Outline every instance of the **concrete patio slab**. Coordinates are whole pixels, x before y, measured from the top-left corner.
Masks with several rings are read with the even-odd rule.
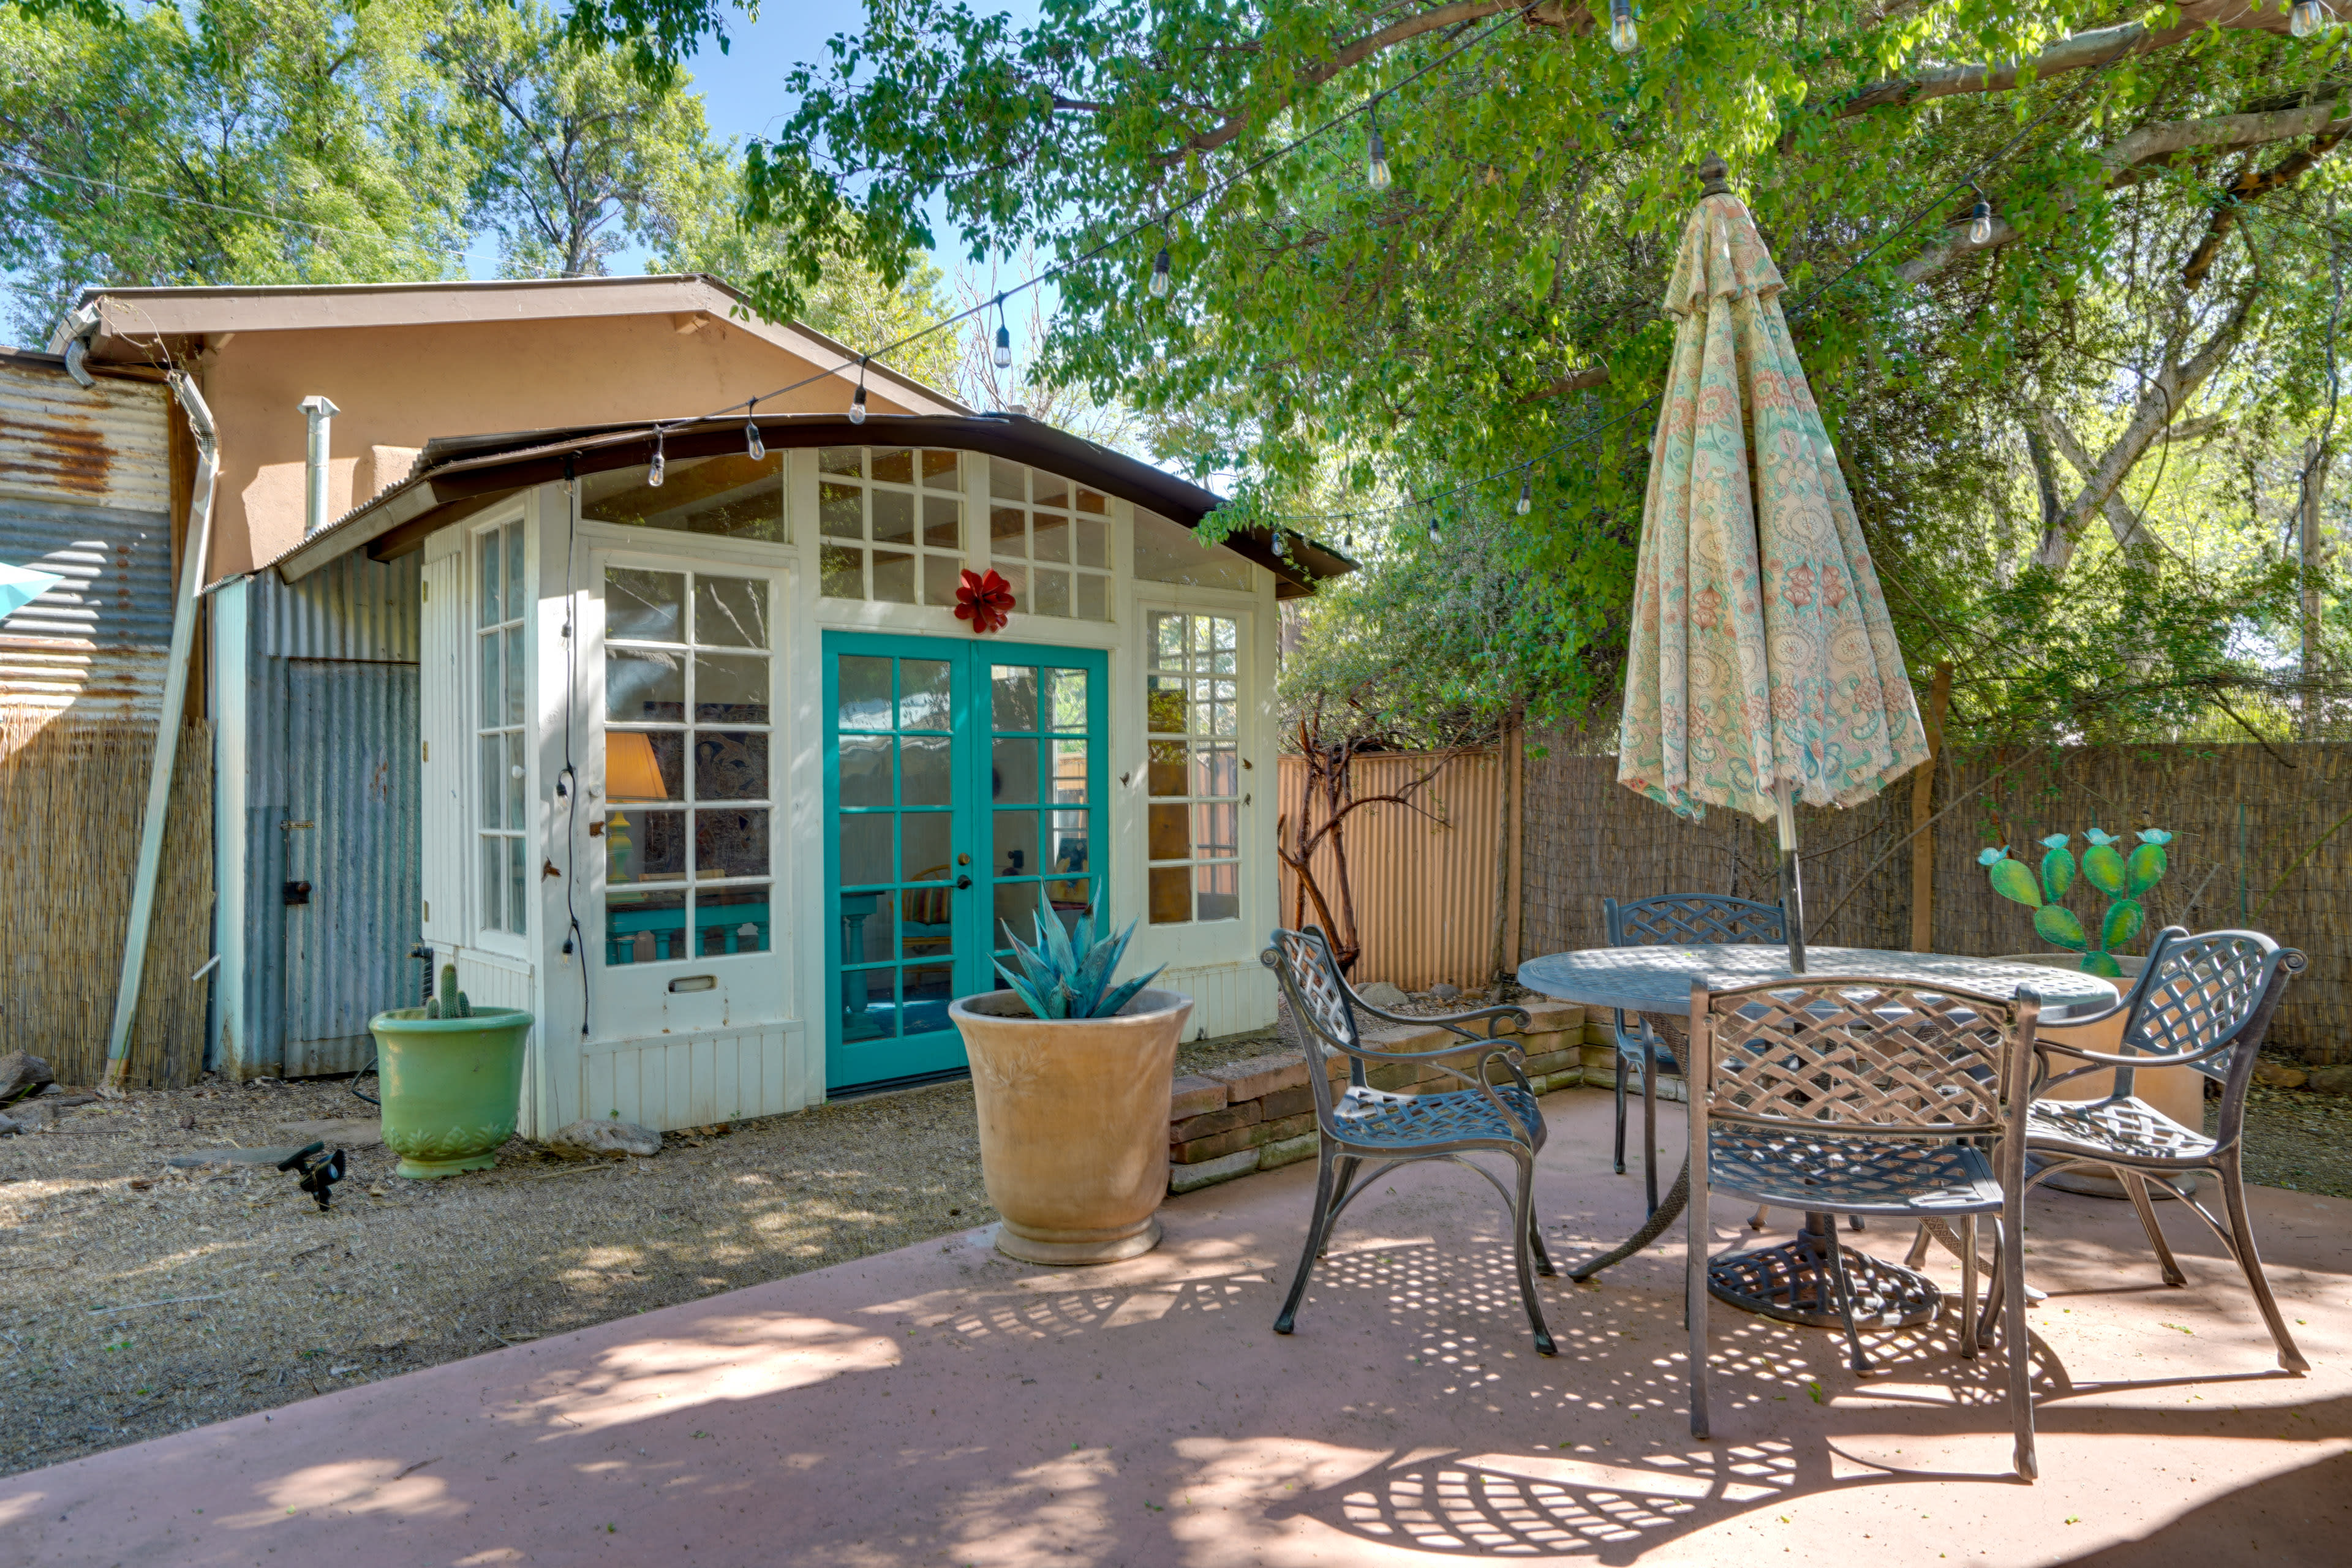
[[[1171,1199],[1160,1251],[1118,1266],[1061,1273],[1003,1260],[971,1233],[413,1373],[0,1481],[0,1564],[541,1563],[1260,1565],[1431,1563],[1491,1555],[1609,1563],[2126,1564],[2340,1563],[2352,1547],[2352,1203],[2262,1190],[2255,1213],[2275,1285],[2314,1373],[2284,1375],[2232,1266],[2167,1205],[2189,1287],[2163,1288],[2126,1205],[2064,1194],[2035,1199],[2028,1240],[2033,1278],[2051,1296],[2033,1311],[2042,1482],[2011,1479],[2000,1356],[1962,1363],[1937,1329],[1883,1338],[1889,1375],[1858,1383],[1832,1335],[1714,1310],[1715,1441],[1689,1438],[1683,1392],[1679,1239],[1587,1287],[1541,1282],[1560,1356],[1533,1354],[1488,1187],[1443,1165],[1399,1172],[1353,1209],[1290,1338],[1269,1331],[1300,1240],[1314,1173],[1308,1164]],[[1597,1249],[1639,1223],[1641,1180],[1607,1173],[1608,1097],[1570,1091],[1543,1101],[1553,1130],[1537,1190],[1557,1258]],[[1716,1233],[1769,1244],[1726,1207]],[[1662,1139],[1680,1138],[1676,1107],[1661,1109]],[[1872,1233],[1874,1248],[1897,1254],[1908,1237]]]

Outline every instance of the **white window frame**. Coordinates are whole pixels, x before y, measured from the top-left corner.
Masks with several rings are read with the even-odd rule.
[[[906,449],[912,455],[913,480],[906,484],[873,478],[875,446],[856,445],[861,455],[857,477],[825,471],[823,452],[853,446],[845,441],[810,448],[817,483],[809,532],[817,596],[836,605],[860,604],[894,606],[900,610],[929,609],[953,616],[956,575],[944,576],[945,599],[935,600],[929,595],[929,577],[934,570],[954,574],[975,567],[984,559],[984,533],[979,531],[974,514],[972,471],[986,463],[986,456],[959,447],[887,443],[881,450]],[[877,552],[901,553],[910,556],[917,575],[912,601],[881,599],[874,592]],[[855,486],[862,498],[861,533],[856,539],[825,531],[824,489],[827,484]],[[906,495],[914,510],[912,536],[904,542],[877,541],[874,535],[875,498],[878,494]],[[924,501],[929,496],[953,497],[959,506],[959,542],[951,548],[929,544]],[[827,551],[855,549],[859,554],[859,595],[855,598],[827,593]],[[932,485],[920,475],[920,454],[928,450],[949,451],[958,458],[954,487]]]
[[[1015,611],[1034,616],[1041,622],[1075,626],[1117,626],[1121,588],[1132,578],[1131,558],[1122,563],[1121,546],[1128,543],[1128,531],[1118,524],[1120,504],[1117,499],[1051,468],[972,452],[976,482],[969,481],[968,506],[986,563],[1014,584]],[[1069,523],[1066,558],[1059,562],[1041,562],[1036,552],[1039,508],[1051,519]],[[1066,573],[1070,582],[1066,612],[1055,616],[1036,608],[1037,575],[1040,569]],[[1021,555],[997,553],[994,513],[1001,509],[1022,512]],[[1019,500],[994,496],[992,464],[1001,460],[1024,470],[1024,496]],[[1078,528],[1083,521],[1101,525],[1106,555],[1100,566],[1078,562]],[[1104,613],[1099,618],[1077,614],[1081,578],[1100,581]],[[1040,472],[1065,485],[1065,499],[1060,504],[1034,500]],[[1101,511],[1080,511],[1076,501],[1081,490],[1097,495],[1104,504]]]
[[[621,963],[607,963],[609,828],[593,837],[593,892],[590,943],[602,981],[599,992],[625,999],[630,1015],[653,1005],[669,980],[682,972],[713,966],[738,1004],[730,1010],[735,1018],[780,1018],[788,1012],[798,875],[793,855],[792,778],[794,764],[792,611],[796,603],[793,564],[774,559],[771,547],[718,541],[721,548],[687,552],[599,545],[586,552],[593,603],[593,637],[583,639],[582,688],[579,718],[591,736],[595,762],[593,820],[602,826],[616,809],[607,795],[606,648],[648,640],[607,637],[606,576],[610,568],[754,579],[767,584],[769,595],[769,757],[768,835],[769,936],[765,952],[686,955]],[[689,708],[675,729],[690,736],[698,729],[751,729],[749,725],[697,724]],[[687,930],[693,932],[694,890],[703,885],[689,874],[676,885],[688,890]],[[625,1016],[600,1033],[630,1033],[633,1023]],[[714,882],[719,887],[758,885],[759,877]],[[646,981],[642,997],[633,993],[631,976]],[[679,809],[691,813],[691,779]],[[685,643],[685,647],[728,651],[714,645]],[[638,727],[624,721],[615,727],[629,732]]]
[[[535,728],[537,664],[532,632],[536,602],[536,549],[529,508],[503,510],[466,530],[463,574],[466,638],[466,750],[459,763],[465,777],[466,825],[462,872],[467,922],[477,946],[513,956],[529,957],[535,924],[530,913],[538,879],[530,863],[536,840]],[[487,626],[482,623],[483,544],[489,538],[503,539],[513,529],[523,545],[522,613]],[[482,845],[492,837],[520,847],[522,868],[520,919],[512,924],[492,919],[482,880]],[[493,817],[504,820],[503,800],[485,798],[482,741],[492,733],[519,737],[507,744],[507,768],[520,767],[521,826],[489,826]],[[514,680],[506,671],[510,648],[522,649],[520,722],[489,723],[483,697],[484,644],[495,635],[501,645],[501,693],[513,689]],[[511,567],[501,560],[501,593],[511,592]],[[513,892],[511,866],[504,891]],[[514,784],[510,773],[500,782]],[[502,558],[511,555],[501,544]]]
[[[1254,795],[1260,787],[1274,787],[1257,779],[1253,751],[1255,737],[1254,674],[1259,657],[1255,604],[1230,591],[1189,591],[1173,595],[1134,593],[1136,669],[1132,686],[1137,697],[1139,801],[1137,843],[1139,932],[1220,934],[1245,928],[1258,914],[1251,906],[1249,866]],[[1154,858],[1150,844],[1151,806],[1171,804],[1180,797],[1152,795],[1150,784],[1151,747],[1157,738],[1150,718],[1151,679],[1160,670],[1152,635],[1155,616],[1213,616],[1233,621],[1235,626],[1234,794],[1229,797],[1186,795],[1188,856],[1182,860]],[[1156,922],[1150,918],[1151,871],[1182,866],[1193,869],[1203,864],[1232,866],[1235,881],[1235,916],[1228,919]],[[1202,860],[1198,854],[1192,814],[1194,803],[1231,805],[1235,826],[1235,853],[1231,859]],[[1201,738],[1186,734],[1188,786],[1192,766],[1189,752]],[[1187,895],[1198,900],[1196,875]]]

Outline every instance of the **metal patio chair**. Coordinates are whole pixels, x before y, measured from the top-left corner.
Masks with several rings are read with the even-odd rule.
[[[1602,906],[1610,947],[1783,943],[1786,940],[1786,920],[1783,906],[1723,896],[1698,894],[1669,894],[1622,902],[1604,898]],[[1614,1173],[1625,1173],[1627,1070],[1638,1072],[1643,1096],[1643,1145],[1647,1213],[1655,1214],[1659,1201],[1655,1151],[1656,1114],[1655,1079],[1660,1072],[1679,1077],[1682,1071],[1672,1046],[1649,1021],[1614,1010],[1615,1079]]]
[[[2126,1012],[2120,1054],[2111,1055],[2044,1039],[2034,1047],[2046,1073],[2057,1068],[2051,1058],[2073,1058],[2082,1064],[2045,1079],[2042,1089],[2084,1074],[2114,1069],[2112,1091],[2102,1100],[2071,1101],[2037,1098],[2032,1103],[2025,1149],[2042,1163],[2027,1186],[2065,1170],[2102,1167],[2118,1179],[2134,1205],[2168,1286],[2187,1283],[2165,1239],[2147,1186],[2154,1183],[2204,1220],[2242,1270],[2267,1326],[2283,1368],[2299,1373],[2309,1368],[2289,1332],[2263,1272],[2245,1205],[2242,1158],[2245,1100],[2260,1047],[2287,982],[2308,967],[2305,954],[2252,931],[2226,930],[2193,934],[2168,926],[2153,941],[2144,971],[2115,1010]],[[2187,1066],[2222,1085],[2216,1133],[2182,1126],[2132,1094],[2137,1070]],[[2211,1173],[2221,1185],[2228,1226],[2175,1183],[2178,1176]]]
[[[1320,930],[1275,931],[1261,961],[1275,971],[1300,1030],[1318,1131],[1318,1171],[1314,1207],[1300,1262],[1274,1329],[1290,1334],[1315,1263],[1327,1248],[1339,1216],[1356,1196],[1398,1165],[1423,1160],[1450,1160],[1477,1173],[1497,1187],[1509,1215],[1517,1281],[1538,1352],[1549,1356],[1556,1349],[1535,1293],[1533,1273],[1554,1274],[1532,1205],[1533,1164],[1548,1132],[1516,1045],[1493,1032],[1506,1018],[1528,1028],[1531,1016],[1521,1007],[1499,1005],[1440,1016],[1407,1016],[1368,1005],[1349,987]],[[1472,1047],[1486,1046],[1473,1074],[1443,1058],[1464,1055],[1465,1045],[1413,1053],[1376,1052],[1364,1047],[1355,1021],[1357,1012],[1392,1022],[1444,1028]],[[1466,1087],[1437,1092],[1393,1093],[1370,1087],[1365,1064],[1431,1063]],[[1503,1153],[1516,1164],[1516,1192],[1466,1155]],[[1334,1052],[1349,1059],[1348,1086],[1336,1093],[1330,1067]],[[1509,1083],[1487,1081],[1496,1061],[1508,1071]],[[1368,1175],[1357,1175],[1365,1162],[1378,1162]],[[1465,1026],[1484,1019],[1484,1035]]]
[[[2026,1062],[2040,1005],[2031,991],[2005,998],[1892,979],[1803,976],[1716,991],[1693,985],[1686,1069],[1690,1139],[1686,1262],[1691,1426],[1695,1436],[1708,1436],[1707,1376],[1709,1194],[1718,1190],[1748,1202],[1833,1214],[1960,1219],[1965,1247],[1959,1323],[1962,1357],[1977,1353],[1975,1239],[1979,1215],[1995,1215],[2008,1273],[2021,1279],[2023,1163],[2030,1084]],[[2011,1291],[2004,1335],[2017,1474],[2031,1481],[2036,1473],[2024,1293]],[[1873,1371],[1855,1325],[1853,1291],[1834,1223],[1807,1233],[1824,1253],[1854,1371]]]

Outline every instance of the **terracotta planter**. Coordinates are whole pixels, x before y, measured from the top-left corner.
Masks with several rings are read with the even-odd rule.
[[[2183,1126],[2202,1129],[2205,1076],[2191,1068],[2134,1069],[2134,1094]],[[2038,1032],[2042,1037],[2111,1055],[2120,1049],[2124,1016],[2117,1012],[2096,1025],[2071,1027],[2062,1023],[2042,1025]],[[2042,1184],[2083,1194],[2121,1199],[2127,1196],[2120,1184],[2104,1173],[2079,1170],[2053,1176]],[[2056,1086],[2045,1098],[2082,1102],[2104,1099],[2112,1091],[2113,1070],[2100,1070]],[[2078,954],[2039,952],[1999,955],[2000,961],[2066,969],[2079,969]],[[2117,954],[2117,964],[2124,971],[2118,991],[2127,990],[2145,966],[2144,957]],[[2197,1190],[2193,1175],[2181,1181],[2186,1190]],[[2151,1196],[2160,1201],[2168,1195],[2151,1187]],[[2058,1069],[2084,1063],[2064,1063]]]
[[[1175,1050],[1194,1005],[1189,997],[1147,988],[1113,1018],[1041,1021],[1010,991],[982,994],[951,1004],[950,1014],[965,1042],[973,1081],[986,1190],[1003,1219],[995,1237],[996,1249],[1025,1261],[1060,1265],[1101,1264],[1140,1255],[1157,1245],[1161,1231],[1155,1216],[1168,1185],[1169,1095]]]

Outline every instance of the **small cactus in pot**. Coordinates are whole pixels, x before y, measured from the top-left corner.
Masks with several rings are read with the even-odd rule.
[[[2055,833],[2040,840],[2045,850],[2037,873],[2011,857],[2008,845],[1985,849],[1978,856],[1996,893],[2032,910],[2036,932],[2056,948],[2082,953],[2081,970],[2113,979],[2122,974],[2114,954],[2137,938],[2147,922],[2141,898],[2166,874],[2170,832],[2151,828],[2137,831],[2138,845],[2126,856],[2118,837],[2094,826],[2083,834],[2088,844],[2078,861],[2070,848],[2071,835]],[[2095,932],[2061,902],[2079,878],[2109,900]]]
[[[469,998],[458,985],[457,966],[453,963],[443,966],[437,994],[425,1004],[424,1016],[428,1019],[470,1018],[475,1016]]]

